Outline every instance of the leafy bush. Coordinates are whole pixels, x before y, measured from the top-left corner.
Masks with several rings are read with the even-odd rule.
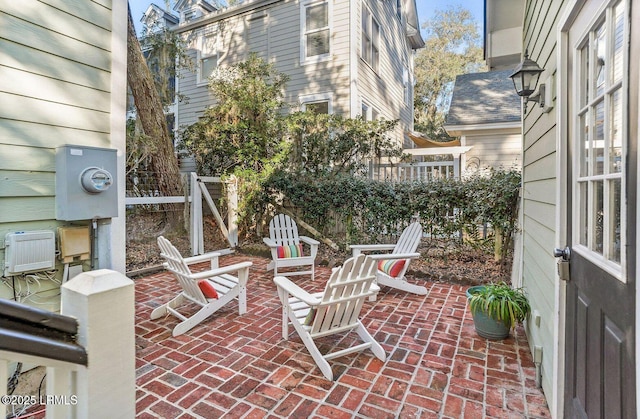
[[[510,239],[515,228],[520,180],[520,172],[495,170],[485,176],[473,176],[462,180],[438,179],[422,182],[382,182],[354,176],[326,176],[315,177],[278,172],[265,181],[263,197],[271,204],[293,206],[302,218],[319,230],[326,232],[339,221],[346,228],[344,241],[333,238],[338,242],[343,242],[344,246],[357,241],[378,242],[387,234],[400,232],[416,214],[420,218],[427,233],[434,238],[446,238],[460,242],[476,230],[478,225],[486,224],[500,231],[504,255],[510,250]],[[283,196],[286,202],[280,202]]]

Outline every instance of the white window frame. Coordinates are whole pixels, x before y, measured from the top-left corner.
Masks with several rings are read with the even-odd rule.
[[[203,77],[202,62],[205,59],[215,57],[216,61],[216,69],[219,65],[219,39],[217,30],[211,30],[213,31],[208,31],[200,35],[198,39],[199,46],[197,51],[196,86],[203,86],[208,84],[208,78],[210,75]],[[206,51],[206,40],[211,37],[216,37],[213,43],[214,51]]]
[[[573,206],[572,249],[588,258],[592,262],[624,283],[627,276],[624,271],[626,264],[626,213],[625,209],[626,167],[623,163],[627,145],[626,136],[629,132],[624,132],[621,147],[622,162],[621,172],[611,171],[610,162],[609,147],[603,147],[604,173],[594,172],[596,161],[593,155],[589,155],[589,169],[587,174],[581,173],[581,158],[584,158],[579,151],[585,139],[580,132],[583,127],[580,123],[580,118],[584,116],[588,121],[590,153],[596,150],[594,146],[595,124],[593,112],[598,104],[604,103],[603,129],[605,137],[610,133],[611,99],[614,93],[620,92],[622,96],[620,105],[621,111],[620,127],[625,130],[627,125],[628,81],[623,72],[621,81],[612,84],[607,72],[602,93],[597,94],[593,78],[596,64],[593,59],[588,65],[589,79],[589,101],[582,100],[584,75],[581,67],[573,81],[574,85],[574,103],[579,104],[572,115],[574,131],[572,135],[574,152],[573,163]],[[596,250],[593,234],[595,227],[594,215],[595,209],[595,183],[603,183],[603,208],[610,208],[610,181],[620,180],[621,219],[620,224],[620,261],[615,261],[610,258],[611,251],[609,247],[611,243],[610,229],[611,219],[609,211],[603,211],[603,248],[601,253]],[[609,35],[612,23],[611,8],[616,2],[612,1],[607,4],[605,9],[596,14],[585,37],[591,49],[595,40],[593,32],[603,21],[605,16],[607,36],[606,40],[610,41]],[[628,56],[627,44],[629,35],[628,3],[623,0],[621,4],[626,5],[623,13],[625,38],[623,42],[621,68],[627,68]],[[586,185],[589,211],[586,215],[580,206],[581,196],[579,185]],[[584,42],[582,46],[573,49],[575,67],[581,66]],[[582,243],[580,225],[584,220],[583,215],[588,216],[587,225],[587,244]],[[605,63],[612,63],[609,41],[606,48]],[[605,138],[605,145],[609,144]]]
[[[410,75],[408,67],[405,64],[403,67],[403,78],[402,82],[403,86],[403,99],[405,106],[411,106],[410,81]]]
[[[374,72],[378,73],[380,64],[380,48],[381,26],[370,9],[362,2],[361,31],[360,56],[363,61],[372,68]],[[377,27],[377,33],[373,33],[374,22]],[[366,46],[364,41],[368,41]],[[366,56],[365,52],[369,53]]]
[[[328,93],[323,93],[304,95],[299,95],[299,101],[302,112],[306,110],[306,105],[309,104],[328,102],[328,114],[333,114],[333,93],[327,92]]]
[[[362,100],[361,102],[360,113],[365,121],[371,121],[376,120],[381,118],[380,111],[376,109],[376,108],[366,101]]]
[[[308,0],[300,3],[300,26],[301,30],[300,37],[300,61],[301,65],[326,61],[330,59],[332,48],[332,36],[333,32],[332,23],[332,2],[327,0]],[[325,4],[327,8],[327,26],[322,28],[313,30],[315,32],[323,30],[329,30],[329,45],[328,52],[323,54],[307,57],[307,34],[313,31],[307,31],[306,16],[306,8]]]

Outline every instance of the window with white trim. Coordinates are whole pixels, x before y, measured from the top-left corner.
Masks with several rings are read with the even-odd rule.
[[[317,94],[300,96],[299,100],[303,111],[313,111],[318,114],[329,114],[333,113],[332,106],[332,93],[320,93],[322,94]]]
[[[576,196],[576,217],[574,223],[574,241],[608,263],[619,266],[623,259],[624,209],[625,196],[624,185],[625,173],[624,160],[626,136],[625,111],[628,91],[625,84],[626,39],[627,33],[624,2],[618,2],[607,8],[604,19],[592,28],[576,51],[578,72],[577,89],[578,98],[574,118],[576,126],[575,144],[577,155],[574,192]]]
[[[377,72],[379,67],[379,48],[380,26],[368,8],[363,3],[362,12],[362,32],[361,36],[362,40],[361,49],[361,58],[370,65],[373,70]]]
[[[306,2],[301,4],[301,62],[311,62],[329,58],[330,53],[330,3],[326,1],[318,2]]]
[[[370,121],[377,120],[379,117],[379,112],[372,106],[363,101],[361,105],[361,112],[362,118],[366,121]]]
[[[410,91],[409,84],[410,80],[409,75],[409,71],[406,65],[403,69],[403,98],[405,105],[409,106],[411,105],[410,98]]]
[[[198,71],[197,80],[198,84],[208,83],[208,79],[218,66],[217,32],[214,32],[203,35],[201,38],[201,43],[199,52],[197,72]]]

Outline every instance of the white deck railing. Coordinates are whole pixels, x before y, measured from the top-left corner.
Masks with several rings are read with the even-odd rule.
[[[434,179],[449,178],[459,178],[459,171],[454,161],[443,161],[439,162],[423,162],[409,163],[387,164],[380,164],[372,165],[369,173],[369,177],[374,180],[391,181],[426,181]]]
[[[0,417],[4,418],[10,405],[38,405],[37,410],[46,410],[46,418],[135,418],[135,336],[134,321],[135,315],[133,282],[121,273],[104,269],[81,273],[61,286],[61,314],[75,318],[78,322],[77,344],[85,348],[87,356],[87,366],[13,351],[0,350],[0,397],[4,397],[0,404]],[[17,362],[46,367],[46,394],[8,394],[9,366]],[[8,334],[12,331],[5,329]]]

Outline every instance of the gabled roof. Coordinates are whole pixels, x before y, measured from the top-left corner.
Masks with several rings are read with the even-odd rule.
[[[178,24],[179,20],[176,16],[165,10],[159,6],[153,3],[151,3],[140,20],[141,22],[150,27],[152,24],[156,24],[160,23],[164,25],[174,25]]]
[[[513,71],[511,69],[479,73],[465,74],[456,77],[454,89],[448,114],[446,120],[445,127],[450,126],[519,122],[521,117],[521,99],[516,93],[512,81],[509,77]]]
[[[207,1],[203,0],[178,0],[173,8],[176,11],[180,11],[183,9],[197,6],[201,7],[204,11],[211,12],[217,11],[219,9],[215,5]]]
[[[406,18],[407,25],[406,34],[412,49],[418,49],[424,47],[425,43],[420,32],[420,25],[417,11],[416,0],[404,0],[402,4]]]

